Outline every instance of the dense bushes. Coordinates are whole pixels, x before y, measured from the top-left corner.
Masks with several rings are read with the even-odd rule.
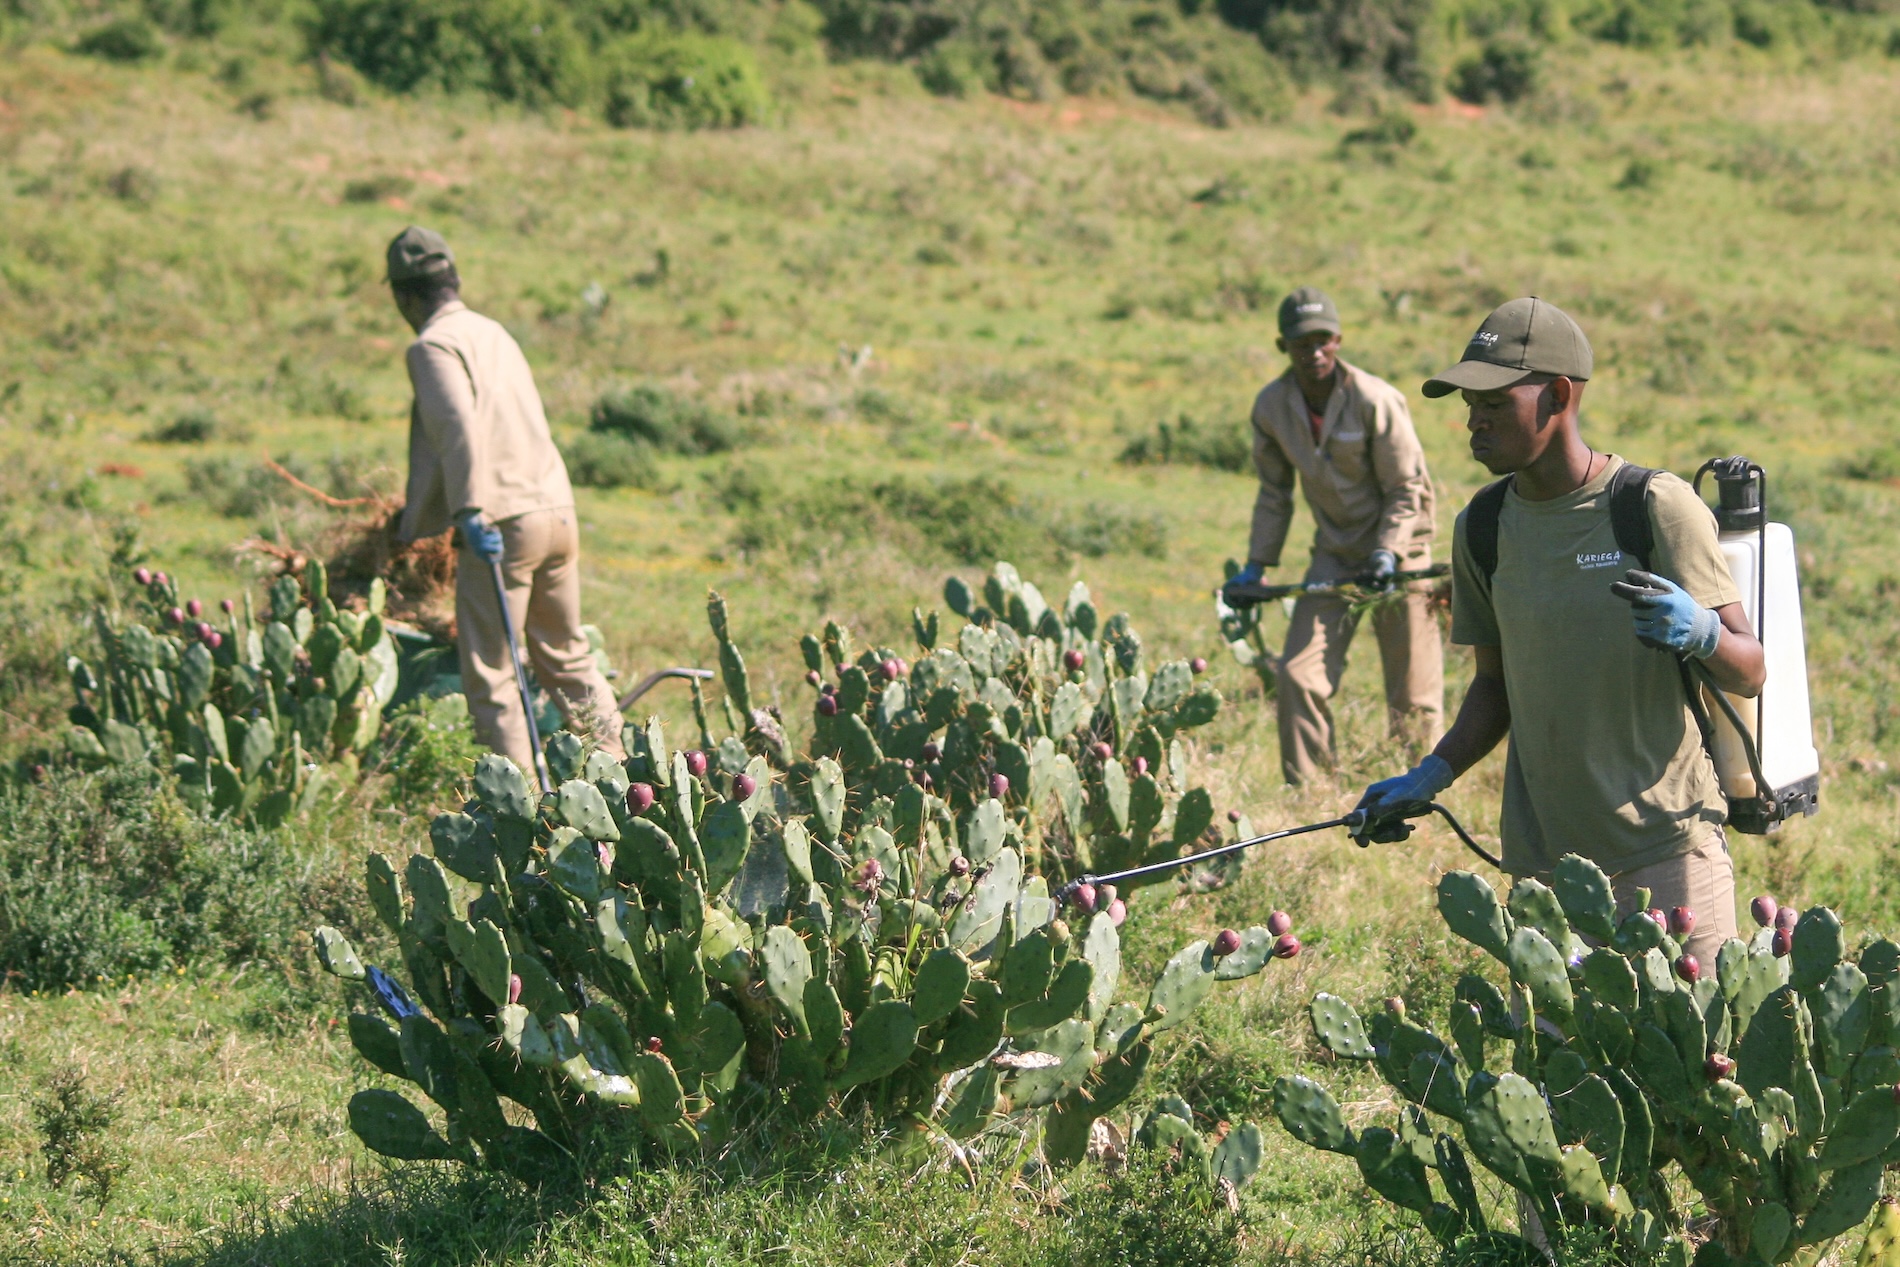
[[[743,434],[737,421],[712,406],[649,384],[610,390],[597,400],[590,412],[587,430],[562,447],[571,480],[580,486],[654,488],[662,481],[654,459],[661,453],[695,456],[725,452],[737,447]]]

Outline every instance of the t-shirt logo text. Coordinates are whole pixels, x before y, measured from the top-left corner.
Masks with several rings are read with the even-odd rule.
[[[1605,552],[1580,552],[1575,556],[1577,565],[1580,570],[1592,570],[1620,566],[1622,559],[1622,551],[1616,550]]]

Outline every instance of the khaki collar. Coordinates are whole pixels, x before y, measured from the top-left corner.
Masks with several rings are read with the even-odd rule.
[[[466,306],[461,300],[457,299],[444,304],[433,313],[417,333],[418,337],[426,334],[429,329],[447,317],[467,310]]]

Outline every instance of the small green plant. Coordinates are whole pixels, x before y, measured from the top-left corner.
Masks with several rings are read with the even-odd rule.
[[[378,740],[367,756],[367,764],[392,776],[388,795],[398,806],[413,810],[441,803],[466,786],[475,764],[485,750],[474,737],[464,695],[419,696],[391,712]]]
[[[771,112],[771,100],[751,49],[734,39],[697,33],[645,29],[608,45],[600,54],[606,85],[605,117],[615,126],[672,129],[734,128],[764,122]]]
[[[642,384],[605,392],[590,409],[589,431],[621,437],[662,451],[688,455],[723,453],[735,447],[741,439],[738,423],[715,408],[652,384]]]
[[[40,1151],[45,1163],[47,1184],[57,1190],[75,1178],[102,1207],[106,1204],[123,1164],[109,1134],[119,1116],[120,1093],[102,1095],[90,1088],[85,1071],[69,1067],[53,1073],[31,1105],[34,1120],[41,1137]]]
[[[661,472],[656,462],[657,450],[653,445],[617,432],[590,430],[581,433],[561,448],[571,480],[578,486],[600,488],[628,487],[646,489],[657,487],[661,481]]]
[[[1137,435],[1126,444],[1118,458],[1121,463],[1132,465],[1187,463],[1236,472],[1249,470],[1251,463],[1250,430],[1240,425],[1205,427],[1184,413],[1173,424],[1163,420],[1157,423],[1153,432]]]
[[[1830,1243],[1865,1220],[1880,1195],[1882,1170],[1900,1157],[1900,1025],[1900,944],[1876,939],[1850,962],[1841,921],[1824,906],[1799,915],[1758,898],[1753,941],[1729,940],[1709,973],[1678,942],[1694,928],[1693,911],[1636,912],[1617,922],[1610,882],[1594,864],[1569,854],[1554,869],[1551,885],[1520,879],[1503,904],[1481,876],[1450,872],[1438,884],[1438,907],[1450,930],[1500,961],[1509,973],[1509,995],[1477,972],[1461,976],[1448,1012],[1449,1041],[1411,1017],[1396,998],[1367,1023],[1347,1001],[1320,993],[1309,1009],[1315,1035],[1334,1057],[1374,1065],[1403,1101],[1395,1125],[1352,1130],[1331,1095],[1311,1078],[1282,1076],[1274,1085],[1275,1110],[1288,1131],[1306,1143],[1354,1158],[1372,1190],[1421,1216],[1428,1230],[1454,1256],[1487,1247],[1528,1255],[1529,1247],[1487,1226],[1466,1153],[1524,1197],[1548,1229],[1595,1227],[1637,1261],[1688,1267],[1692,1251],[1668,1172],[1678,1168],[1713,1219],[1708,1242],[1692,1255],[1697,1266],[1813,1263]],[[1464,1140],[1436,1126],[1441,1120],[1460,1126]]]
[[[1451,85],[1454,95],[1466,102],[1480,105],[1494,102],[1511,104],[1529,97],[1538,89],[1542,75],[1542,47],[1528,38],[1511,35],[1499,35],[1489,39],[1477,53],[1461,61],[1452,74]]]
[[[134,63],[152,60],[164,55],[164,43],[156,27],[141,17],[119,17],[93,29],[81,36],[74,46],[75,51],[85,55],[122,63]]]

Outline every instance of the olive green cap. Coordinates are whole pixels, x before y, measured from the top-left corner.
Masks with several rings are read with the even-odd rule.
[[[1278,324],[1281,337],[1288,340],[1295,339],[1316,331],[1325,331],[1335,334],[1341,333],[1341,325],[1334,303],[1324,292],[1312,287],[1301,287],[1285,297],[1278,308]]]
[[[394,283],[424,279],[442,273],[453,267],[454,257],[445,240],[434,231],[413,225],[406,228],[391,241],[387,250],[387,281]]]
[[[1488,391],[1510,386],[1533,374],[1550,374],[1587,382],[1593,370],[1593,356],[1589,341],[1577,323],[1560,309],[1533,296],[1510,301],[1492,311],[1471,338],[1459,363],[1423,385],[1422,394],[1435,399],[1459,390]]]

